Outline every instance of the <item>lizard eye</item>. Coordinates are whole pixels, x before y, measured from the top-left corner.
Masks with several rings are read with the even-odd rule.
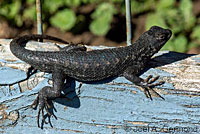
[[[156,37],[157,40],[161,40],[165,39],[165,35],[163,34],[160,34],[156,35]]]

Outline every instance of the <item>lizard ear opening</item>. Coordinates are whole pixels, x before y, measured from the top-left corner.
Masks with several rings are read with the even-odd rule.
[[[153,35],[153,31],[151,30],[149,30],[148,33],[148,35],[151,35],[149,36]]]

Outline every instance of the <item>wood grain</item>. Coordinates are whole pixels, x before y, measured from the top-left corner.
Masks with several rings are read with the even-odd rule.
[[[51,117],[49,124],[42,124],[43,129],[37,128],[36,118],[37,116],[37,110],[33,110],[30,106],[36,96],[38,91],[44,86],[51,84],[51,75],[47,74],[42,75],[38,74],[32,76],[30,84],[34,82],[37,84],[22,86],[22,82],[28,82],[25,78],[26,73],[20,69],[19,64],[25,66],[27,65],[21,61],[17,60],[10,61],[5,59],[5,55],[9,55],[9,51],[5,51],[1,53],[0,58],[1,69],[10,70],[7,72],[0,70],[0,83],[3,81],[0,88],[0,133],[47,133],[63,134],[64,133],[75,134],[84,133],[82,134],[95,133],[115,134],[134,133],[179,133],[200,133],[200,77],[200,55],[189,55],[180,53],[163,51],[156,54],[153,60],[149,64],[150,68],[147,68],[141,75],[142,78],[146,78],[150,74],[154,76],[160,75],[159,81],[164,80],[166,84],[154,88],[157,92],[165,98],[165,101],[155,96],[154,96],[152,101],[144,96],[143,90],[121,77],[115,79],[109,82],[86,84],[83,85],[79,91],[78,87],[80,83],[71,81],[71,85],[64,90],[68,98],[56,99],[53,104],[56,110],[52,109],[53,112],[57,118]],[[0,42],[3,45],[8,44],[10,40],[6,41],[4,39],[4,43]],[[19,72],[21,80],[15,75]],[[31,85],[31,89],[27,89]],[[49,121],[47,116],[46,121]],[[7,85],[5,79],[7,79]],[[37,79],[37,82],[33,81]]]

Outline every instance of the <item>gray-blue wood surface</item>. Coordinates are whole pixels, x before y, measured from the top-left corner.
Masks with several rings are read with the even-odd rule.
[[[133,84],[122,77],[119,77],[113,80],[101,83],[83,84],[79,91],[78,87],[80,83],[72,81],[68,84],[64,90],[67,98],[57,99],[53,102],[54,109],[51,109],[57,118],[56,120],[53,116],[49,119],[46,115],[48,124],[43,124],[40,117],[40,123],[42,129],[37,127],[37,115],[38,111],[30,108],[30,106],[36,97],[39,90],[45,86],[51,84],[51,74],[44,74],[36,85],[27,84],[29,80],[26,80],[26,72],[16,67],[19,64],[24,63],[19,60],[10,60],[0,59],[1,66],[0,67],[0,133],[11,134],[18,134],[27,133],[31,134],[35,133],[54,134],[61,134],[65,133],[72,134],[90,134],[107,134],[158,133],[200,133],[200,55],[189,55],[172,52],[160,52],[141,75],[142,78],[146,78],[150,74],[154,76],[160,75],[159,81],[163,80],[167,82],[162,86],[158,86],[153,88],[166,99],[164,100],[154,95],[153,101],[145,97],[143,90]],[[40,72],[31,77],[33,81],[40,76]],[[27,85],[26,89],[20,88],[24,85]]]

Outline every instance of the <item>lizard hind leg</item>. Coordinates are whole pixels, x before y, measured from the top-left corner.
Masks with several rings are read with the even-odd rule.
[[[32,105],[33,108],[37,108],[38,104],[39,106],[38,114],[37,119],[37,123],[39,128],[40,127],[39,123],[40,113],[42,113],[42,120],[44,123],[48,123],[45,120],[44,113],[44,109],[45,109],[49,117],[52,115],[56,118],[56,116],[52,113],[50,113],[48,109],[52,108],[51,107],[50,102],[52,105],[52,99],[54,99],[59,97],[63,97],[65,96],[61,94],[61,91],[64,85],[65,76],[63,72],[56,67],[55,66],[52,74],[53,82],[53,87],[49,87],[49,86],[44,87],[40,90],[38,95],[36,99],[34,101]],[[68,52],[73,51],[85,51],[88,49],[85,46],[77,45],[70,44],[70,45],[63,48],[61,48],[58,46],[60,50],[60,51],[64,51]],[[34,67],[30,67],[28,71],[27,76],[28,77],[30,76],[32,71],[35,71]],[[80,85],[79,89],[81,87]]]
[[[42,120],[44,123],[48,123],[45,120],[44,113],[44,109],[45,109],[49,117],[52,115],[55,117],[55,115],[54,114],[49,112],[50,107],[51,109],[52,100],[57,98],[61,96],[61,91],[64,86],[64,84],[65,76],[61,70],[57,69],[56,68],[52,74],[53,83],[53,87],[47,86],[43,87],[39,92],[38,96],[37,97],[33,103],[32,106],[33,108],[37,108],[38,104],[39,105],[39,109],[38,113],[37,120],[38,127],[40,127],[39,123],[40,113],[42,113]]]

